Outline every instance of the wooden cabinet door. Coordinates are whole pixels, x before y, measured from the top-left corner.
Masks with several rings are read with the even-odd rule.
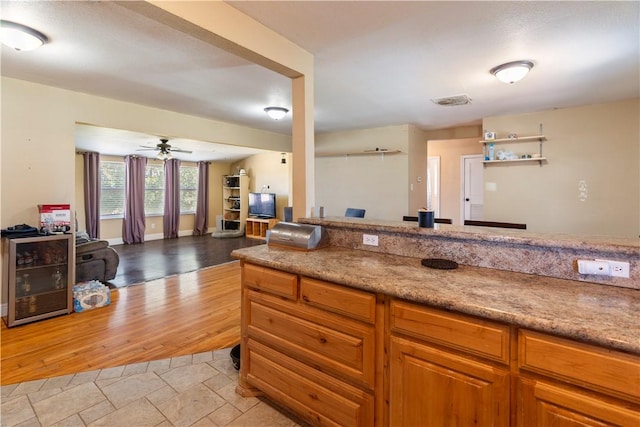
[[[566,388],[553,385],[527,378],[519,378],[519,394],[518,427],[537,427],[550,426],[557,427],[614,426],[635,427],[640,426],[640,413],[629,408]]]
[[[392,335],[390,351],[390,425],[407,427],[412,426],[428,426],[432,427],[445,426],[508,426],[510,421],[510,404],[509,371],[498,368]]]

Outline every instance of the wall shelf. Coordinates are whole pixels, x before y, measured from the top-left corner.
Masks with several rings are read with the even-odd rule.
[[[241,230],[247,215],[248,210],[246,204],[248,200],[248,191],[249,177],[245,175],[224,175],[222,188],[223,208],[222,231],[235,230]]]
[[[508,143],[528,142],[537,141],[546,141],[545,135],[537,135],[533,136],[529,136],[514,138],[504,138],[492,140],[482,140],[478,143],[484,144],[495,143],[493,144]]]
[[[319,153],[315,154],[315,157],[326,157],[359,156],[382,155],[382,156],[386,155],[402,153],[400,150],[381,150],[379,151],[353,152],[347,152],[337,153],[339,152]]]
[[[515,159],[505,160],[486,160],[482,162],[485,164],[508,163],[527,162],[540,162],[548,160],[544,157],[538,157],[536,158]]]
[[[542,156],[542,143],[547,140],[545,136],[542,132],[542,124],[540,124],[540,130],[538,135],[525,136],[513,138],[502,138],[490,140],[480,140],[479,143],[483,145],[483,156],[485,159],[482,163],[486,165],[510,163],[525,163],[538,162],[541,167],[546,158]],[[493,159],[490,159],[489,151],[489,145],[494,144],[511,144],[526,143],[528,142],[538,142],[538,151],[528,158],[518,158],[501,160],[497,159],[497,153],[494,152]]]

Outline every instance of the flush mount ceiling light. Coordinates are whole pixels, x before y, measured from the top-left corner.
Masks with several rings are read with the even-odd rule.
[[[531,61],[524,60],[520,60],[499,65],[491,69],[490,73],[496,76],[500,81],[508,84],[512,84],[524,78],[534,65]]]
[[[269,116],[270,117],[275,120],[279,120],[283,118],[288,112],[289,110],[285,108],[281,107],[268,107],[264,108],[264,110]]]
[[[33,50],[48,42],[48,39],[45,35],[38,31],[29,27],[9,21],[0,20],[0,42],[18,51],[26,51]]]

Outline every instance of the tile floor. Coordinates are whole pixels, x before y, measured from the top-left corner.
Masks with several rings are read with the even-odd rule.
[[[257,397],[243,398],[235,393],[238,375],[231,362],[228,349],[215,351],[74,374],[10,385],[1,386],[0,427],[72,426],[132,427],[155,426],[161,427],[178,426],[203,427],[207,426],[284,427],[303,425]]]

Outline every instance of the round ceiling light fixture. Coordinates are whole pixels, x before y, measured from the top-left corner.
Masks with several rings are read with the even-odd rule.
[[[511,84],[517,82],[526,76],[527,74],[534,66],[533,62],[526,60],[521,60],[519,61],[515,61],[499,65],[491,69],[490,73],[496,76],[497,79],[504,83]]]
[[[264,108],[264,110],[269,116],[270,117],[275,120],[279,120],[283,118],[288,112],[289,110],[285,108],[281,107],[268,107]]]
[[[0,20],[0,42],[18,51],[26,51],[33,50],[43,45],[48,42],[48,37],[36,30],[21,24],[15,23],[10,21]]]

